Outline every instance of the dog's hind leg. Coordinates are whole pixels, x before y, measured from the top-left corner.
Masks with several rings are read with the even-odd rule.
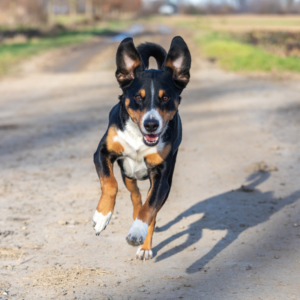
[[[141,196],[139,189],[137,185],[137,180],[135,179],[131,179],[127,177],[122,173],[122,177],[125,185],[128,190],[131,194],[131,198],[133,205],[133,219],[135,220],[142,205]]]

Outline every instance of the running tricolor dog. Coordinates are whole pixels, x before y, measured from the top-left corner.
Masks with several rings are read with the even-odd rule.
[[[168,53],[159,45],[151,43],[145,43],[135,47],[132,38],[127,38],[122,41],[117,50],[116,59],[117,68],[116,77],[122,90],[122,94],[119,98],[119,103],[113,107],[109,115],[109,121],[108,128],[102,139],[94,156],[94,161],[101,185],[102,194],[93,217],[95,231],[98,236],[108,225],[113,213],[118,189],[118,185],[113,173],[113,165],[116,161],[120,168],[124,183],[131,194],[133,206],[133,223],[126,238],[128,244],[139,247],[136,253],[136,258],[143,259],[149,259],[153,258],[152,247],[152,238],[157,214],[167,199],[170,191],[177,153],[182,139],[182,127],[178,109],[181,99],[181,93],[188,83],[190,78],[191,57],[188,47],[182,38],[178,36],[173,39]],[[137,185],[137,180],[144,180],[150,178],[150,188],[144,204],[142,204],[140,191]],[[148,69],[150,56],[156,59],[158,69]]]

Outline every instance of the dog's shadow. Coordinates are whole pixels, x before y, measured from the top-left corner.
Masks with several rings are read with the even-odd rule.
[[[235,190],[221,194],[200,202],[194,205],[182,213],[173,220],[158,229],[157,231],[165,231],[186,217],[201,213],[205,215],[200,219],[190,224],[188,228],[171,236],[153,248],[154,254],[159,253],[161,249],[175,240],[185,235],[188,236],[185,242],[180,245],[166,251],[156,257],[156,262],[163,260],[180,252],[185,250],[190,247],[201,239],[203,229],[220,230],[228,229],[226,236],[222,239],[206,254],[196,261],[186,269],[186,273],[194,273],[202,268],[219,253],[239,237],[241,233],[249,228],[267,221],[272,215],[280,210],[285,206],[294,202],[300,198],[300,190],[297,191],[282,199],[275,198],[272,191],[264,193],[255,188],[270,177],[270,173],[254,173],[248,177],[249,185],[248,183],[247,188]]]

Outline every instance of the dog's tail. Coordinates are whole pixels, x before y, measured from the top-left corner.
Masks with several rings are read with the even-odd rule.
[[[143,62],[146,69],[148,69],[149,65],[149,59],[151,56],[154,57],[157,63],[158,70],[159,69],[161,69],[167,55],[166,51],[161,46],[154,43],[150,43],[146,42],[147,43],[140,44],[137,48],[138,51],[141,57]]]

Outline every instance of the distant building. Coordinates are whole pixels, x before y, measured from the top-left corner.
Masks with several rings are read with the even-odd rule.
[[[160,6],[158,10],[159,13],[163,15],[173,15],[177,13],[178,11],[178,7],[174,5],[170,4],[165,4],[161,6]]]

